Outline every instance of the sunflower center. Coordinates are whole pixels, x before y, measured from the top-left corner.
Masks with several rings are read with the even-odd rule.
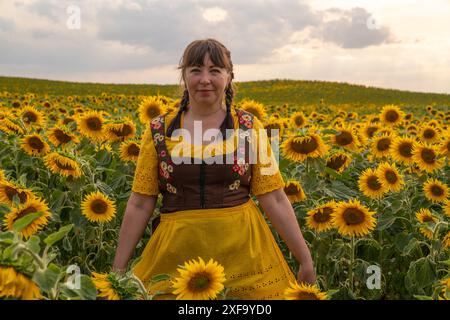
[[[424,138],[427,139],[431,139],[435,137],[435,131],[431,129],[426,129],[423,134]]]
[[[323,223],[329,221],[333,212],[333,209],[329,207],[325,207],[318,210],[317,209],[317,213],[313,216],[314,221],[318,222],[319,223]]]
[[[107,202],[106,204],[103,200],[97,199],[95,199],[91,204],[91,206],[90,206],[92,210],[95,214],[103,214],[107,211],[108,207]]]
[[[403,157],[408,158],[412,157],[412,144],[408,142],[403,142],[399,147],[399,152]]]
[[[37,120],[37,115],[34,113],[30,111],[27,112],[23,114],[25,115],[23,115],[25,120],[25,122],[36,122]]]
[[[297,126],[300,126],[304,124],[304,118],[300,116],[298,116],[294,118],[294,121]]]
[[[149,118],[153,118],[159,115],[159,107],[153,106],[148,106],[146,112],[146,113]]]
[[[450,142],[448,142],[446,146],[448,152],[450,152]]]
[[[423,161],[429,164],[433,164],[435,161],[436,156],[433,150],[425,148],[421,152],[421,157]]]
[[[368,136],[368,137],[372,138],[378,129],[378,127],[368,127],[366,130],[366,132]]]
[[[298,193],[300,191],[297,185],[290,183],[292,184],[290,184],[284,188],[285,193],[288,195],[294,195]]]
[[[335,170],[339,170],[346,162],[346,157],[341,155],[340,155],[332,157],[327,163],[326,166],[330,168]]]
[[[115,135],[119,137],[123,137],[128,135],[132,133],[132,129],[130,125],[124,124],[120,129],[112,128],[110,129]]]
[[[379,181],[377,177],[374,175],[372,176],[370,176],[367,180],[367,186],[372,190],[376,190],[374,191],[380,190],[382,186]]]
[[[14,102],[13,102],[12,106],[15,108],[21,107],[20,106],[20,102],[16,102],[18,101]]]
[[[96,117],[91,117],[86,120],[86,123],[89,129],[95,131],[100,131],[102,128],[102,123],[100,119]]]
[[[7,186],[5,188],[5,192],[9,200],[12,201],[14,196],[16,195],[19,197],[20,203],[22,203],[26,202],[27,198],[27,194],[24,191],[20,192],[19,193],[17,189]]]
[[[259,110],[258,110],[254,108],[248,108],[247,111],[254,115],[259,119],[261,119],[262,118],[260,113]]]
[[[55,159],[54,162],[58,168],[59,168],[63,170],[74,170],[74,167],[67,163],[66,164],[62,164],[59,160]]]
[[[431,193],[435,196],[442,196],[444,193],[444,191],[440,186],[436,185],[432,185],[430,189]]]
[[[23,210],[18,213],[16,218],[14,219],[17,220],[31,213],[33,213],[39,211],[35,208],[31,206]]]
[[[350,144],[354,141],[353,137],[351,133],[346,131],[343,131],[339,133],[341,134],[336,135],[336,141],[338,145],[345,146]]]
[[[386,120],[390,122],[395,122],[399,119],[399,115],[396,111],[392,110],[391,110],[386,113]]]
[[[394,184],[398,181],[398,177],[396,173],[395,172],[391,170],[387,170],[384,175],[386,179],[390,184]]]
[[[59,130],[55,130],[54,134],[58,141],[59,141],[64,144],[69,142],[70,140],[71,142],[71,137],[62,131],[63,130],[57,129]]]
[[[127,150],[128,154],[132,155],[133,156],[139,156],[140,148],[135,144],[131,144],[128,148]]]
[[[210,279],[206,273],[198,273],[188,282],[188,286],[191,291],[198,291],[196,292],[202,291],[208,288],[209,287]]]
[[[428,215],[425,215],[422,220],[424,221],[422,222],[432,222],[434,221],[432,217]]]
[[[344,210],[343,216],[345,221],[347,225],[355,225],[360,224],[365,221],[365,216],[363,212],[356,208],[348,208]]]
[[[298,139],[294,139],[291,144],[293,150],[298,153],[305,154],[311,153],[317,149],[319,145],[314,137],[310,137],[310,139],[304,139],[302,140]]]
[[[63,120],[63,124],[65,125],[69,124],[69,123],[74,121],[74,119],[70,118],[66,118]]]
[[[37,137],[31,137],[28,141],[29,144],[31,148],[32,148],[39,151],[43,149],[44,147],[44,145],[42,141]]]
[[[377,143],[377,149],[380,151],[385,151],[389,149],[391,143],[391,139],[387,138],[381,138]]]

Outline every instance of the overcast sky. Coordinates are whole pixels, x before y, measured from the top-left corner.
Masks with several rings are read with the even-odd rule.
[[[243,81],[280,78],[336,81],[417,91],[450,93],[450,0],[258,0],[72,0],[0,0],[0,75],[28,77],[87,82],[126,83],[179,83],[179,74],[176,68],[185,47],[193,40],[211,37],[218,39],[230,49],[234,66],[235,80]]]

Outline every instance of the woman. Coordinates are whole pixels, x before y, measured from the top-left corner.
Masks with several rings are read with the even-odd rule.
[[[161,221],[149,241],[133,271],[152,290],[171,292],[169,281],[149,285],[149,279],[158,274],[178,275],[177,269],[183,262],[201,257],[205,260],[212,258],[224,267],[226,278],[225,286],[230,288],[229,296],[242,299],[282,299],[284,290],[295,278],[288,266],[261,212],[249,195],[254,195],[270,221],[300,264],[297,280],[301,282],[315,283],[315,275],[311,255],[302,235],[292,207],[283,189],[284,183],[268,144],[265,150],[271,162],[263,161],[259,153],[256,163],[249,164],[249,155],[256,145],[264,149],[264,144],[259,145],[267,136],[260,121],[250,113],[235,109],[232,105],[234,93],[232,81],[234,77],[230,53],[221,43],[213,39],[195,41],[188,45],[180,62],[181,75],[184,91],[179,110],[154,118],[144,134],[132,189],[122,224],[113,269],[117,271],[125,270],[136,246],[141,238],[155,208],[158,194],[162,193]],[[245,137],[250,128],[257,134],[255,139],[245,139],[244,148],[236,147],[234,136],[230,138],[227,129],[237,129]],[[202,131],[220,129],[215,141],[210,143],[196,133],[199,123]],[[221,146],[210,155],[225,161],[208,162],[212,157],[203,158],[206,148]],[[175,154],[180,142],[184,144],[183,152]],[[181,135],[182,139],[172,139]],[[265,170],[273,167],[277,170]]]

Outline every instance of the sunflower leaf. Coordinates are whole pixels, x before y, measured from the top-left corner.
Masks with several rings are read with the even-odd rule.
[[[159,274],[151,278],[151,281],[155,283],[158,282],[165,281],[170,279],[170,275],[164,274]]]
[[[37,212],[35,212],[28,214],[14,222],[13,227],[14,230],[18,232],[20,232],[28,226],[35,220],[41,216],[43,212],[39,211]]]
[[[73,227],[73,224],[71,224],[60,228],[58,231],[51,234],[45,239],[44,238],[44,243],[48,245],[48,246],[52,246],[53,244],[57,242],[63,238],[70,232]]]

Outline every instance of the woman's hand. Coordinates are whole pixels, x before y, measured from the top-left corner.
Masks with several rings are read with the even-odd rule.
[[[315,284],[316,280],[316,277],[314,269],[312,263],[307,263],[309,264],[301,265],[298,273],[297,278],[298,283],[300,283]]]

